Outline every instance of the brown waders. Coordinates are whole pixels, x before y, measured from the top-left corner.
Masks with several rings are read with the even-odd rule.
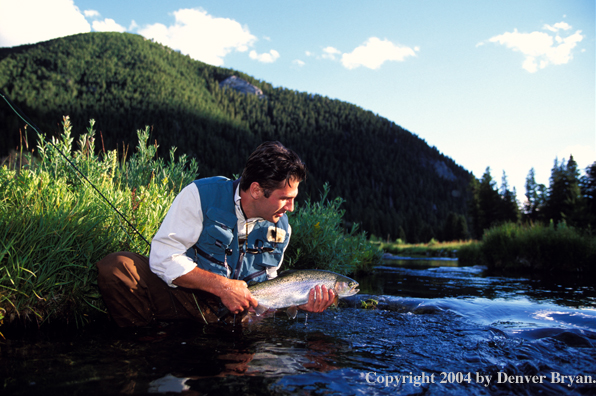
[[[217,315],[221,310],[220,300],[215,295],[202,291],[183,288],[171,288],[166,283],[150,270],[148,257],[129,252],[119,252],[110,254],[95,264],[98,269],[98,283],[101,294],[110,314],[118,326],[122,327],[139,326],[145,326],[157,321],[167,321],[183,319],[189,319],[199,321],[206,324],[219,322]],[[242,315],[227,315],[225,319],[227,323],[241,323]]]

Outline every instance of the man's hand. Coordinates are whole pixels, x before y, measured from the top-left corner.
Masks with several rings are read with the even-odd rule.
[[[253,297],[248,289],[247,283],[243,281],[230,279],[196,267],[186,274],[175,279],[172,283],[178,286],[206,291],[219,297],[226,308],[233,314],[238,314],[251,306],[258,307],[258,301]]]
[[[238,314],[252,306],[255,308],[258,306],[258,301],[253,297],[248,289],[247,283],[241,280],[228,279],[223,286],[223,289],[219,295],[224,306],[233,314]]]
[[[317,286],[310,290],[308,303],[297,307],[303,310],[309,312],[322,312],[334,303],[335,298],[335,294],[332,289],[327,290],[326,286]]]

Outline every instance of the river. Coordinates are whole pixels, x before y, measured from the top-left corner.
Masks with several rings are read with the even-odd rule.
[[[446,260],[436,261],[392,260],[379,267],[370,276],[357,279],[361,284],[361,293],[345,301],[341,308],[318,314],[299,314],[296,320],[289,319],[281,312],[245,327],[207,328],[197,324],[181,323],[162,324],[162,328],[136,331],[121,331],[105,323],[70,332],[46,332],[4,340],[0,345],[0,373],[3,378],[3,395],[60,395],[165,394],[195,395],[214,394],[262,395],[310,394],[321,395],[444,395],[525,395],[596,394],[596,287],[588,281],[563,279],[553,280],[487,276],[483,267],[459,267],[456,261]],[[371,309],[361,309],[361,300],[368,300]]]

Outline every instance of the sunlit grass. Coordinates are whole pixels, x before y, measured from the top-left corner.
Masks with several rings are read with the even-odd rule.
[[[36,155],[21,152],[19,161],[5,163],[0,169],[0,321],[40,324],[56,320],[82,324],[94,312],[103,311],[103,305],[97,288],[95,262],[112,251],[131,250],[148,255],[149,247],[133,229],[131,225],[148,239],[154,234],[177,192],[197,177],[197,163],[182,157],[176,162],[172,156],[169,164],[155,157],[157,146],[147,146],[148,129],[138,131],[139,145],[135,153],[128,159],[112,151],[95,155],[93,121],[87,132],[78,139],[78,150],[74,150],[69,119],[65,117],[63,135],[51,144],[42,136],[38,137]],[[58,151],[62,151],[130,222],[124,221],[74,169]]]
[[[444,242],[439,242],[434,239],[427,243],[409,244],[398,240],[396,243],[378,242],[371,242],[387,253],[399,256],[410,257],[457,257],[458,252],[463,246],[467,246],[476,242],[472,240],[464,240]]]

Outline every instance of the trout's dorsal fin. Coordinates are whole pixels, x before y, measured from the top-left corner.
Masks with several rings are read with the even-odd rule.
[[[289,318],[294,319],[296,318],[298,310],[297,306],[290,306],[287,310],[286,312]]]

